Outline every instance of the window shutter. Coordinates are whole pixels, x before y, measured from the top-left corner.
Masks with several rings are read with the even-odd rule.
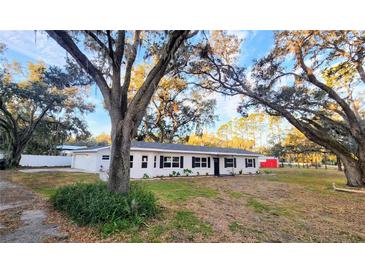
[[[236,158],[234,158],[234,168],[236,168],[237,167],[236,162]]]
[[[253,166],[255,169],[256,166],[256,162],[254,158],[253,160]]]
[[[163,157],[161,154],[160,159],[160,168],[163,168]]]
[[[208,157],[208,168],[210,168],[210,157]]]
[[[193,155],[192,160],[192,168],[195,168],[195,158]]]
[[[184,157],[182,156],[180,156],[180,168],[183,168],[184,166]]]
[[[247,169],[247,158],[245,158],[245,166]]]

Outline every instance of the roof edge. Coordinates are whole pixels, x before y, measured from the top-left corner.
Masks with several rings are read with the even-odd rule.
[[[261,155],[257,153],[251,152],[253,153],[241,153],[233,152],[235,153],[223,152],[215,152],[201,151],[181,150],[168,149],[148,148],[135,147],[131,146],[131,151],[148,151],[167,152],[171,152],[184,153],[195,154],[216,155],[231,155],[236,156],[238,155],[245,156],[260,157]],[[95,153],[104,149],[110,148],[112,146],[104,146],[106,147],[102,147],[93,149],[89,149],[75,150],[71,152],[73,153],[84,153],[86,152],[91,153]]]

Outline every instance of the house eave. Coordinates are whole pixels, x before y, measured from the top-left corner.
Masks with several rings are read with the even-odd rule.
[[[253,157],[257,157],[261,156],[259,154],[239,153],[218,152],[195,151],[183,150],[160,149],[152,148],[147,148],[131,147],[131,151],[141,151],[156,152],[175,153],[190,154],[194,154],[223,156],[242,156]],[[98,149],[84,150],[72,151],[73,155],[74,154],[95,153],[104,149],[107,149],[111,147],[109,146],[105,146],[107,147],[97,148]]]

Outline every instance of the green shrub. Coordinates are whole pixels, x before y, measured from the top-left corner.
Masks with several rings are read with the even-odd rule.
[[[151,177],[146,173],[145,172],[142,178],[143,179],[148,179]]]
[[[188,169],[184,169],[183,172],[186,176],[189,176],[192,172],[192,170]]]
[[[126,229],[134,227],[138,227],[145,222],[145,220],[156,215],[157,211],[156,199],[153,193],[144,189],[142,186],[133,183],[129,194],[115,193],[108,190],[105,183],[89,184],[79,184],[65,186],[58,189],[55,194],[51,197],[51,201],[54,207],[58,210],[64,212],[74,221],[80,225],[100,225],[103,233],[107,235],[118,230]]]
[[[173,172],[168,175],[171,177],[176,177],[180,176],[180,172],[173,171]]]

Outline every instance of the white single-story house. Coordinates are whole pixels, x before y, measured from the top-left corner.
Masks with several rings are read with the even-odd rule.
[[[132,142],[130,160],[130,174],[131,178],[141,178],[178,175],[184,176],[188,173],[191,175],[215,175],[252,174],[257,172],[259,168],[258,158],[260,155],[253,152],[240,149],[199,146],[176,144],[167,144],[135,141]],[[110,162],[110,146],[106,146],[77,150],[72,152],[72,168],[81,169],[95,173],[108,171]]]

